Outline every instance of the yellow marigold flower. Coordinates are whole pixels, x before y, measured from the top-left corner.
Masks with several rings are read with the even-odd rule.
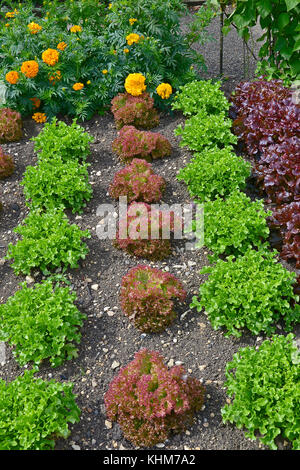
[[[41,29],[42,31],[42,27],[38,24],[34,22],[32,22],[27,26],[31,34],[37,34]]]
[[[29,60],[31,61],[26,61],[22,63],[21,70],[22,73],[28,78],[33,78],[37,75],[39,70],[39,66],[37,62],[34,60]]]
[[[172,88],[170,84],[166,83],[161,83],[156,89],[157,94],[163,99],[168,99],[169,97],[172,93]]]
[[[125,88],[127,92],[128,93],[134,96],[138,96],[142,94],[146,89],[145,81],[145,77],[142,74],[138,73],[134,73],[128,75],[125,81]]]
[[[75,25],[71,27],[70,30],[73,34],[74,33],[81,32],[82,31],[82,27],[79,25]]]
[[[42,123],[46,122],[46,118],[47,120],[45,113],[42,113],[38,112],[33,114],[32,119],[33,119],[38,123]]]
[[[11,71],[7,73],[5,77],[7,81],[11,84],[16,84],[18,82],[19,78],[19,73],[16,71]]]
[[[6,22],[5,27],[9,27],[10,25],[11,24],[7,23]]]
[[[52,84],[53,86],[56,82],[57,81],[61,80],[61,72],[62,71],[58,70],[54,72],[54,74],[49,76],[49,80]]]
[[[130,25],[133,25],[136,21],[137,23],[137,19],[133,18],[130,18],[129,21]]]
[[[73,89],[76,91],[81,90],[84,86],[84,84],[79,82],[77,84],[76,82],[73,86]]]
[[[103,69],[102,72],[104,75],[108,73],[108,70],[107,69]]]
[[[62,41],[63,42],[59,42],[57,46],[57,50],[58,49],[62,51],[64,51],[67,46],[67,45],[66,43]]]
[[[87,85],[91,84],[91,81],[89,79],[87,82]]]
[[[126,36],[126,40],[128,44],[128,45],[132,45],[134,43],[138,43],[140,39],[140,36],[139,35],[135,33],[132,33]]]
[[[7,12],[5,16],[7,18],[13,18],[19,13],[15,8],[15,10],[11,12]]]
[[[108,8],[111,9],[112,7],[112,3],[109,3]]]
[[[129,49],[128,48],[124,48],[124,53],[129,53]]]
[[[55,65],[58,62],[59,58],[59,53],[56,49],[52,49],[50,48],[48,49],[42,53],[42,58],[45,63],[51,66]]]

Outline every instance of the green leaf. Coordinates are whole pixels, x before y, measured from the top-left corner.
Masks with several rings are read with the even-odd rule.
[[[286,5],[287,7],[287,11],[290,11],[291,10],[300,4],[299,0],[285,0]]]

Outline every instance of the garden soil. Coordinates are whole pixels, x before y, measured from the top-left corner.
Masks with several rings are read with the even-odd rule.
[[[101,219],[96,214],[99,204],[114,204],[116,218],[118,214],[118,206],[108,196],[108,187],[114,176],[123,166],[111,149],[111,145],[117,134],[112,115],[108,113],[103,116],[97,116],[82,125],[95,139],[91,147],[89,174],[94,196],[80,216],[69,214],[70,220],[83,229],[89,229],[92,236],[87,242],[90,252],[78,269],[68,271],[67,276],[77,295],[76,305],[87,317],[81,330],[82,338],[78,348],[78,357],[53,370],[48,363],[42,364],[37,375],[46,379],[53,378],[61,382],[70,381],[74,383],[74,392],[77,396],[76,400],[82,412],[80,422],[70,426],[71,433],[68,439],[58,439],[55,450],[68,449],[83,450],[134,449],[133,445],[125,439],[118,425],[107,420],[105,412],[104,397],[111,381],[121,368],[132,360],[135,352],[143,348],[160,351],[168,365],[182,364],[190,375],[202,381],[206,389],[205,403],[201,412],[197,414],[194,425],[182,434],[170,436],[168,440],[152,449],[201,450],[250,450],[266,448],[258,441],[252,441],[246,438],[243,431],[222,422],[221,409],[228,400],[224,386],[226,364],[240,347],[260,345],[264,337],[257,337],[245,332],[241,338],[226,338],[222,330],[214,331],[205,315],[189,308],[192,297],[198,293],[199,286],[207,277],[198,273],[202,267],[209,264],[206,249],[186,250],[184,240],[174,241],[172,255],[163,262],[147,263],[113,247],[111,240],[99,240],[95,230]],[[188,292],[186,302],[177,305],[178,317],[167,330],[159,334],[143,334],[132,326],[121,310],[119,294],[122,277],[136,264],[149,264],[171,273],[180,279]],[[38,270],[30,276],[16,276],[9,261],[4,260],[9,242],[15,243],[19,237],[12,231],[30,211],[26,207],[21,182],[26,166],[37,164],[31,139],[44,127],[27,118],[24,123],[24,137],[20,142],[3,145],[3,150],[14,157],[17,171],[8,179],[0,183],[0,199],[3,203],[4,209],[0,216],[0,303],[4,302],[17,291],[20,282],[26,280],[29,286],[44,279]],[[163,200],[167,204],[190,204],[191,200],[185,184],[175,179],[179,169],[187,164],[191,156],[188,151],[179,147],[179,137],[174,137],[174,129],[185,120],[180,113],[161,115],[160,125],[155,130],[169,139],[173,147],[172,156],[153,163],[154,170],[166,179],[167,187]],[[224,88],[227,95],[243,77],[242,63],[238,61],[241,56],[241,42],[233,31],[233,36],[225,40],[225,73],[230,72]],[[11,347],[2,344],[0,350],[0,378],[11,381],[24,371],[13,358]],[[218,47],[210,45],[204,50],[210,76],[218,75]],[[279,439],[278,444],[280,449],[290,449],[289,443]],[[217,35],[218,20],[212,26],[212,33]],[[283,333],[282,325],[278,325],[277,333]],[[182,23],[185,28],[189,18]],[[293,269],[292,265],[285,264],[289,269]]]

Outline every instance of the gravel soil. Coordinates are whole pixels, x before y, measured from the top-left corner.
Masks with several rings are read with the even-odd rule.
[[[67,275],[77,295],[76,305],[87,317],[81,330],[82,336],[77,358],[55,369],[46,363],[41,365],[38,375],[45,379],[54,378],[59,381],[73,381],[78,404],[82,411],[80,422],[70,426],[71,433],[68,439],[57,440],[56,449],[100,450],[109,449],[134,449],[131,443],[125,440],[119,426],[106,420],[104,398],[110,382],[120,368],[132,360],[135,352],[143,348],[159,351],[170,366],[180,361],[191,375],[202,381],[206,388],[206,396],[204,408],[196,417],[194,425],[183,434],[172,436],[159,447],[163,449],[220,450],[248,450],[265,449],[259,442],[246,439],[243,431],[222,423],[220,409],[228,401],[224,387],[225,366],[239,348],[246,346],[258,346],[264,338],[254,336],[247,332],[240,338],[225,338],[223,331],[214,331],[205,315],[189,308],[192,296],[198,293],[199,285],[206,277],[198,273],[208,262],[206,249],[186,251],[183,241],[174,241],[172,255],[163,262],[148,263],[154,266],[172,273],[182,281],[188,292],[187,300],[177,307],[178,315],[176,320],[165,332],[158,334],[143,334],[132,326],[120,309],[119,294],[121,280],[131,267],[148,262],[130,256],[114,248],[111,240],[98,240],[95,227],[100,223],[96,213],[98,205],[105,203],[113,203],[108,194],[108,186],[116,172],[123,167],[116,155],[112,153],[111,144],[118,134],[112,117],[109,113],[103,116],[96,116],[82,126],[95,138],[88,161],[91,165],[89,169],[90,179],[93,189],[93,197],[81,216],[69,214],[71,222],[75,222],[83,229],[89,229],[93,237],[87,241],[90,253],[77,270],[69,270]],[[12,231],[28,213],[20,183],[26,166],[36,164],[36,158],[30,138],[38,134],[43,127],[28,119],[24,123],[24,137],[20,142],[3,145],[3,150],[15,157],[16,171],[11,177],[0,184],[0,199],[3,203],[4,209],[0,217],[0,303],[4,302],[17,291],[19,283],[26,277],[15,275],[8,261],[4,260],[9,242],[15,243],[19,237]],[[187,150],[179,148],[179,138],[174,136],[173,130],[184,120],[180,113],[161,116],[160,126],[153,130],[159,132],[169,139],[173,147],[171,157],[153,163],[153,169],[167,180],[167,189],[163,200],[166,204],[191,202],[185,184],[176,181],[176,174],[189,160],[191,155]],[[8,381],[12,380],[22,373],[23,369],[17,364],[8,345],[2,346],[0,354],[4,360],[0,368],[0,377]],[[32,277],[26,278],[29,283],[42,280],[41,272],[33,272]],[[279,441],[279,447],[289,449],[288,442]],[[278,333],[282,332],[279,325]]]

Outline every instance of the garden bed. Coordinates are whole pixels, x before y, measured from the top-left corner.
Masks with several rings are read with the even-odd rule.
[[[95,229],[99,222],[96,211],[99,204],[113,203],[107,192],[116,171],[124,167],[111,149],[111,144],[117,135],[112,115],[107,114],[103,116],[97,116],[82,125],[95,139],[88,159],[90,179],[93,189],[93,197],[81,216],[69,214],[70,220],[84,229],[90,229],[92,236],[87,242],[90,252],[78,270],[68,270],[67,275],[77,295],[76,305],[87,317],[81,330],[82,335],[78,357],[55,369],[46,363],[41,365],[38,375],[45,379],[54,378],[61,382],[68,381],[73,382],[78,405],[82,411],[80,422],[71,426],[71,436],[66,440],[57,440],[56,449],[134,449],[133,445],[125,440],[119,426],[107,421],[104,403],[104,395],[117,371],[132,360],[135,352],[143,348],[159,351],[170,366],[180,361],[192,376],[201,380],[206,388],[205,408],[197,416],[195,424],[183,434],[175,435],[160,446],[165,449],[262,449],[263,445],[245,438],[243,431],[222,423],[220,410],[227,400],[223,384],[225,380],[225,365],[240,348],[248,345],[259,346],[264,338],[245,333],[241,338],[225,338],[221,330],[214,331],[205,315],[189,309],[192,296],[198,293],[199,285],[206,277],[199,274],[200,268],[208,264],[207,249],[186,252],[183,241],[174,241],[172,255],[164,261],[150,264],[173,274],[182,281],[188,292],[187,300],[177,308],[178,318],[165,332],[157,334],[141,334],[121,311],[119,296],[121,280],[128,270],[144,261],[113,248],[111,240],[99,240]],[[15,276],[8,261],[3,260],[9,242],[15,243],[18,236],[12,232],[28,213],[20,182],[26,166],[37,163],[30,138],[38,134],[43,127],[30,120],[25,120],[25,136],[20,142],[3,145],[3,150],[14,156],[16,164],[16,172],[1,184],[1,198],[4,203],[4,210],[1,216],[0,241],[0,303],[4,302],[17,290],[19,282],[25,280],[25,276]],[[169,139],[173,147],[171,156],[153,163],[153,169],[167,180],[167,189],[162,201],[168,204],[191,202],[185,184],[176,180],[176,173],[189,161],[191,154],[178,146],[179,137],[175,137],[173,131],[184,119],[180,113],[162,116],[160,126],[154,129]],[[10,381],[22,373],[22,368],[18,366],[12,355],[11,348],[6,344],[6,362],[0,369],[0,378]],[[32,272],[36,282],[43,278],[39,272]],[[289,443],[281,441],[278,448],[289,448]],[[282,326],[278,325],[277,332],[282,333]],[[30,284],[33,279],[26,277]]]

